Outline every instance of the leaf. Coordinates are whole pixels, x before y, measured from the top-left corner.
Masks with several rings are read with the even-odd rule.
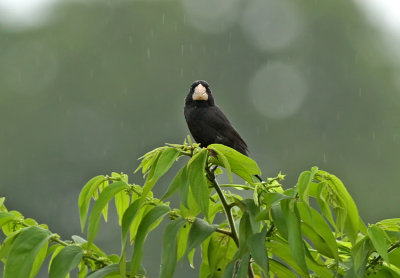
[[[141,203],[144,202],[148,194],[151,190],[159,178],[163,176],[166,173],[176,160],[179,154],[179,150],[170,147],[166,147],[158,154],[150,170],[143,188],[141,199]]]
[[[162,252],[161,265],[160,278],[168,278],[173,277],[176,265],[177,259],[177,235],[180,228],[185,224],[186,220],[182,218],[177,218],[168,224],[165,231],[164,235]]]
[[[337,210],[339,213],[338,218],[341,218],[341,226],[344,227],[344,231],[354,245],[359,231],[360,225],[360,220],[357,208],[352,198],[343,184],[340,179],[333,175],[323,171],[319,170],[316,176],[318,180],[325,180],[329,184],[331,188],[335,193],[337,200],[341,203],[339,204],[342,209]]]
[[[125,182],[121,181],[117,181],[106,187],[97,200],[94,205],[91,214],[89,218],[88,229],[88,242],[89,244],[93,242],[97,234],[100,224],[100,217],[103,209],[108,202],[119,192],[128,188],[128,186]]]
[[[177,261],[178,261],[184,256],[186,252],[189,234],[191,226],[191,223],[187,222],[189,223],[185,223],[179,231],[178,233],[177,240]],[[191,253],[192,252],[187,252],[189,258],[189,253]],[[195,249],[191,250],[194,251],[195,251]]]
[[[58,254],[65,246],[58,244],[56,244],[52,246],[49,249],[48,254],[50,254],[50,249],[53,249],[51,258],[50,259],[48,265],[48,272],[50,272],[50,269],[52,262],[54,259]]]
[[[335,259],[337,261],[339,260],[338,253],[338,249],[337,245],[336,240],[329,225],[325,221],[325,220],[316,210],[306,204],[306,203],[299,202],[295,203],[300,214],[300,217],[304,224],[308,224],[308,228],[315,232],[321,239],[322,245],[315,246],[319,251],[325,255]],[[317,244],[318,238],[312,242]],[[322,252],[323,249],[326,252]],[[323,247],[326,246],[326,248]]]
[[[387,219],[380,221],[379,222],[375,224],[377,226],[384,230],[393,231],[400,231],[400,218],[395,218],[391,219]]]
[[[228,264],[233,258],[237,250],[236,244],[235,243],[230,236],[219,233],[214,233],[211,237],[210,241],[208,245],[208,253],[207,251],[210,276],[216,278],[222,277]]]
[[[297,277],[291,270],[281,263],[280,262],[273,259],[270,259],[270,264],[271,272],[277,277],[293,278],[297,278]]]
[[[206,221],[202,220],[203,219],[196,218],[189,232],[187,252],[189,252],[194,248],[196,248],[215,231],[217,227],[209,225]]]
[[[17,231],[7,236],[3,243],[0,246],[0,260],[8,256],[10,250],[15,240],[22,230],[17,230]]]
[[[263,271],[265,276],[268,276],[269,270],[269,264],[267,251],[265,245],[266,236],[267,230],[267,225],[265,225],[262,231],[259,233],[254,234],[249,237],[247,241],[247,245],[249,249],[250,253],[255,261],[261,268]]]
[[[4,278],[24,278],[29,277],[32,267],[34,261],[38,253],[41,249],[53,235],[47,230],[38,227],[32,226],[33,227],[24,228],[15,240],[10,250],[5,266],[4,274]]]
[[[240,260],[240,264],[237,273],[236,278],[246,278],[249,276],[247,276],[249,268],[249,263],[250,255],[251,254],[247,253],[243,255]]]
[[[36,255],[35,260],[34,260],[30,274],[29,278],[33,278],[36,276],[40,269],[47,255],[48,246],[48,242],[46,241],[43,245],[42,247]]]
[[[130,197],[126,191],[121,191],[115,195],[115,205],[117,212],[119,220],[119,224],[120,226],[122,225],[122,221],[123,215],[130,203]]]
[[[17,217],[13,214],[8,212],[0,212],[0,227],[1,227],[5,224],[6,224],[10,221],[16,218]]]
[[[309,192],[309,187],[314,177],[318,170],[318,168],[317,167],[313,167],[311,171],[305,171],[300,174],[297,185],[299,192],[299,196],[301,201],[302,200],[307,204],[309,204],[309,197],[308,190]]]
[[[294,206],[295,200],[282,200],[281,203],[283,215],[286,221],[288,232],[288,242],[290,247],[291,253],[296,262],[302,270],[306,273],[308,273],[308,270],[305,258],[305,253],[304,244],[301,233],[300,225],[300,221],[297,217],[295,211],[295,207]]]
[[[119,269],[120,268],[119,264],[112,264],[103,268],[88,275],[86,278],[97,278],[110,277],[108,278],[115,277],[113,278],[117,277],[119,278],[121,277]],[[147,275],[144,269],[142,265],[138,273],[140,277]],[[127,270],[130,270],[130,262],[127,262]]]
[[[158,179],[164,175],[166,173],[176,160],[179,154],[179,150],[169,147],[162,151],[155,165],[151,166],[155,168],[155,169],[151,178],[154,179]]]
[[[136,215],[137,215],[140,203],[140,199],[136,199],[126,210],[122,218],[122,223],[121,234],[122,232],[121,239],[121,249],[123,249],[124,251],[127,241],[127,240],[129,229]]]
[[[371,243],[367,236],[365,236],[357,242],[352,248],[351,251],[351,255],[353,263],[353,272],[355,272],[359,274],[363,274],[364,273],[366,269],[366,265],[368,261],[368,258],[372,248]]]
[[[73,245],[64,247],[53,260],[51,264],[49,274],[49,278],[63,278],[68,275],[68,273],[78,266],[83,256],[83,249],[79,246]]]
[[[83,233],[85,227],[87,216],[89,208],[90,201],[92,197],[94,192],[95,192],[102,182],[104,182],[105,178],[103,175],[100,175],[95,177],[88,181],[84,187],[82,189],[80,193],[78,203],[80,214],[81,229]]]
[[[202,149],[202,150],[192,157],[188,164],[188,175],[190,187],[193,193],[194,198],[196,202],[199,206],[204,215],[208,218],[209,204],[209,199],[210,191],[208,187],[208,184],[206,176],[205,169],[207,158],[208,153],[206,149]]]
[[[108,202],[104,207],[102,211],[102,214],[104,218],[105,222],[107,222],[108,216]],[[99,189],[99,193],[101,194],[105,188],[109,185],[109,181],[107,180],[105,181],[104,182],[100,184]]]
[[[222,162],[222,166],[226,169],[230,183],[233,183],[233,181],[231,167],[227,158],[224,154],[224,153],[214,146],[212,145],[210,145],[206,148],[209,149],[210,149],[217,153],[218,157],[218,160]]]
[[[239,229],[239,255],[240,257],[244,255],[244,254],[248,252],[247,241],[248,239],[253,233],[250,220],[249,212],[246,210],[243,214],[240,220]]]
[[[273,222],[281,236],[285,238],[286,240],[288,237],[288,229],[285,217],[283,214],[282,207],[280,204],[277,204],[271,207],[271,215]]]
[[[388,251],[389,246],[386,239],[387,237],[386,233],[380,228],[379,227],[375,225],[371,225],[368,229],[367,233],[374,247],[380,256],[388,263],[390,263],[388,254],[387,249]]]
[[[231,168],[232,172],[233,172],[248,182],[252,184],[254,175],[261,175],[261,171],[256,162],[250,158],[244,155],[229,147],[225,146],[221,144],[212,144],[207,147],[214,150],[214,151],[218,151],[224,155],[227,159]],[[224,166],[220,161],[214,158],[214,159],[209,160],[217,165]]]
[[[171,196],[182,187],[187,186],[188,182],[187,177],[186,165],[182,167],[172,181],[167,190],[161,199],[161,200],[165,200],[167,198]]]
[[[153,222],[154,223],[167,214],[170,210],[169,206],[163,205],[159,205],[150,210],[143,219],[140,224],[138,230],[135,242],[133,254],[131,264],[131,276],[135,276],[140,268],[141,261],[142,261],[144,242],[146,238],[152,227]]]

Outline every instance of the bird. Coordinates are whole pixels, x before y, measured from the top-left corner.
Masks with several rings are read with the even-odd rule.
[[[249,150],[246,143],[221,110],[216,104],[209,85],[205,80],[197,80],[192,83],[188,94],[185,99],[184,114],[190,132],[197,143],[204,147],[215,143],[222,144],[236,150],[244,155],[248,156]]]

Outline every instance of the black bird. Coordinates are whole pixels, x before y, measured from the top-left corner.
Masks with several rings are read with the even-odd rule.
[[[185,100],[184,114],[189,129],[196,142],[201,144],[202,147],[206,147],[211,144],[218,143],[230,147],[247,156],[248,154],[248,146],[223,113],[217,105],[216,107],[214,100],[209,84],[206,81],[200,80],[194,82],[191,86],[188,94]]]

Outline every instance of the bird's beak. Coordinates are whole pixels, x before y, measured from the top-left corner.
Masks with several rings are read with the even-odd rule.
[[[208,96],[206,88],[201,84],[197,85],[192,96],[192,99],[196,101],[203,100],[201,101],[206,101],[208,100]]]

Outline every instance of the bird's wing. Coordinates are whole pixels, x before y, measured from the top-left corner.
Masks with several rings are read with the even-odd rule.
[[[223,144],[227,146],[231,147],[237,150],[242,153],[247,155],[248,149],[247,145],[239,134],[231,124],[227,118],[220,109],[216,106],[208,108],[210,109],[209,113],[206,113],[204,121],[207,123],[208,128],[213,129],[214,132],[210,132],[211,134],[215,134],[216,138],[214,138],[214,142]]]

